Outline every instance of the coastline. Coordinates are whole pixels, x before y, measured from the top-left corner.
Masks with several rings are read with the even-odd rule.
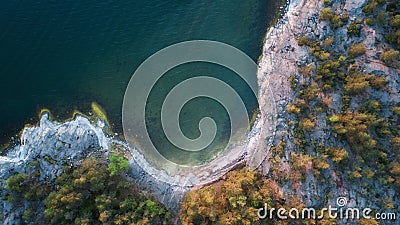
[[[259,61],[259,66],[257,76],[258,77],[260,100],[259,105],[261,112],[260,120],[258,126],[260,131],[257,136],[252,139],[252,147],[248,150],[259,158],[262,157],[262,161],[251,161],[247,164],[253,168],[258,168],[264,175],[268,173],[270,165],[268,160],[271,155],[269,151],[271,147],[278,145],[278,141],[285,137],[287,138],[289,130],[288,124],[290,120],[290,116],[286,110],[287,105],[295,99],[295,93],[291,90],[289,79],[290,75],[297,73],[297,64],[303,59],[307,58],[307,51],[298,46],[296,37],[302,35],[306,30],[301,30],[301,26],[308,27],[307,20],[310,17],[318,18],[318,12],[322,7],[322,2],[313,0],[292,0],[287,6],[283,18],[280,19],[275,26],[270,28],[265,37],[265,41],[263,45],[262,56]],[[276,119],[276,130],[271,133],[269,121]],[[271,111],[271,98],[276,105],[276,112]],[[313,31],[318,33],[318,30]]]
[[[323,1],[317,0],[292,0],[286,7],[283,17],[273,26],[266,33],[257,74],[259,89],[259,103],[260,113],[253,126],[246,142],[236,148],[232,155],[224,156],[219,156],[220,161],[230,159],[228,164],[217,160],[212,164],[199,169],[198,173],[174,177],[152,167],[135,148],[131,148],[124,142],[115,138],[108,136],[103,129],[101,119],[93,124],[86,117],[76,116],[74,120],[61,123],[49,120],[48,114],[42,114],[39,125],[35,127],[25,128],[21,136],[21,144],[13,148],[9,154],[9,158],[13,157],[17,160],[10,160],[0,156],[0,178],[7,177],[5,169],[15,165],[18,170],[25,171],[23,164],[35,154],[35,149],[42,149],[43,143],[39,135],[68,131],[63,138],[69,139],[74,138],[78,135],[88,135],[93,134],[97,138],[79,139],[76,143],[82,154],[78,155],[71,162],[67,158],[72,148],[62,147],[65,157],[56,159],[61,162],[76,163],[97,151],[107,155],[116,146],[126,152],[130,163],[128,176],[140,186],[153,194],[156,198],[170,209],[178,210],[180,201],[188,190],[195,189],[214,182],[227,172],[245,163],[251,168],[259,170],[263,175],[269,174],[271,167],[272,148],[279,145],[280,140],[286,141],[284,156],[287,162],[283,162],[284,170],[291,171],[291,165],[289,161],[291,153],[301,152],[294,143],[293,121],[297,119],[287,110],[287,106],[296,100],[297,94],[291,87],[290,77],[294,74],[298,74],[298,67],[314,63],[312,57],[305,47],[298,45],[298,38],[310,34],[322,40],[329,36],[325,28],[328,23],[319,19],[319,13],[324,7]],[[376,205],[374,201],[363,195],[360,187],[337,175],[332,167],[327,173],[333,174],[332,187],[322,183],[312,174],[308,175],[298,189],[292,190],[288,187],[281,187],[285,192],[298,194],[308,205],[318,205],[322,202],[317,196],[333,195],[326,200],[331,203],[335,202],[334,196],[346,196],[352,204],[361,206]],[[364,59],[357,59],[359,63],[365,66],[368,72],[374,71],[378,68],[388,74],[388,82],[394,86],[399,73],[392,69],[373,62],[369,63]],[[361,10],[361,6],[365,4],[366,0],[354,0],[346,3],[344,10],[350,14],[350,19],[355,19]],[[333,134],[327,134],[323,128],[327,126],[325,117],[323,122],[316,124],[317,128],[321,128],[316,137],[327,143]],[[59,139],[47,142],[52,145],[39,154],[54,156],[59,154],[57,148]],[[368,48],[366,57],[372,57],[375,51],[371,36],[364,40]],[[398,87],[392,88],[388,98],[399,103]],[[396,196],[395,190],[382,186],[375,186],[381,193],[387,190],[390,196]],[[6,202],[0,200],[0,209],[11,214],[11,209]],[[44,163],[54,171],[60,169]],[[32,145],[26,145],[29,140],[33,140]],[[398,203],[399,199],[394,197],[394,203]],[[55,135],[46,136],[51,140]],[[4,179],[0,180],[0,185],[4,183]],[[368,27],[365,32],[372,32]],[[2,167],[8,163],[9,167]],[[78,128],[80,124],[84,126]]]
[[[54,180],[62,172],[61,164],[75,165],[85,158],[97,152],[108,154],[111,150],[113,145],[117,145],[129,153],[130,163],[128,175],[140,186],[151,192],[159,201],[171,209],[178,210],[180,202],[186,192],[192,188],[199,188],[215,181],[231,170],[251,160],[251,165],[260,164],[264,160],[254,160],[260,157],[256,154],[265,154],[261,151],[257,151],[263,139],[268,138],[271,147],[275,133],[275,111],[261,111],[261,115],[257,118],[245,143],[235,148],[231,155],[220,155],[215,163],[200,169],[198,174],[190,174],[186,177],[171,177],[151,166],[135,148],[131,149],[125,142],[109,136],[104,129],[104,124],[108,121],[101,118],[95,123],[80,113],[75,113],[71,119],[61,122],[54,121],[49,110],[44,110],[41,114],[38,124],[34,126],[27,126],[21,131],[19,143],[7,150],[6,155],[0,157],[1,168],[0,173],[0,184],[3,186],[7,177],[16,172],[27,172],[25,166],[30,160],[40,160],[44,164],[40,167],[42,180],[47,179]],[[6,201],[0,200],[0,209],[4,210],[5,223],[19,215],[19,211],[13,212],[11,206]],[[283,19],[279,17],[277,25],[271,26],[265,36],[267,41],[271,32]],[[41,160],[45,156],[49,156],[56,161],[52,163]],[[88,135],[92,138],[76,138],[83,135]],[[269,129],[262,128],[266,123],[270,124]],[[62,146],[58,143],[68,143],[69,147]],[[269,101],[263,101],[263,107],[267,105]],[[266,88],[260,88],[260,92],[265,92]],[[290,9],[291,2],[285,6]],[[63,151],[65,154],[59,155],[59,151]],[[287,9],[282,13],[287,15]],[[268,109],[275,109],[274,105]],[[74,142],[73,148],[69,145]],[[55,134],[62,135],[57,138]],[[264,42],[263,51],[266,47]],[[268,114],[268,118],[263,116]],[[66,142],[65,139],[71,140]]]

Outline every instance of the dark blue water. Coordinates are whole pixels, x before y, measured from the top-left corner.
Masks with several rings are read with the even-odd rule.
[[[256,60],[260,54],[263,38],[268,24],[276,13],[275,0],[220,0],[186,1],[182,0],[132,1],[93,1],[17,0],[15,1],[2,1],[0,9],[0,96],[1,100],[0,111],[0,136],[3,142],[19,131],[26,122],[34,123],[37,119],[37,113],[42,108],[49,108],[59,119],[68,117],[75,108],[87,113],[91,102],[95,101],[104,107],[116,130],[121,131],[121,108],[124,91],[132,73],[142,61],[163,47],[182,41],[196,39],[208,39],[224,42],[240,49]]]

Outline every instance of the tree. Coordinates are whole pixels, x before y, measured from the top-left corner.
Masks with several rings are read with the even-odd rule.
[[[332,46],[330,45],[332,45],[334,41],[334,37],[330,37],[326,38],[322,43],[322,45],[324,48],[328,48]]]
[[[361,25],[357,23],[353,22],[351,23],[350,24],[348,28],[348,31],[347,31],[350,36],[359,36],[360,34],[361,29]]]
[[[15,204],[19,202],[21,202],[23,194],[26,190],[26,185],[24,184],[27,177],[27,175],[18,173],[8,178],[6,181],[5,189],[9,191],[10,192],[8,197],[7,199],[9,203]]]
[[[123,171],[128,169],[129,165],[129,163],[127,159],[114,153],[111,153],[110,158],[109,157],[110,162],[107,169],[109,171],[111,176],[114,176],[119,174]]]
[[[168,211],[155,200],[147,197],[138,191],[137,187],[122,177],[118,173],[111,176],[105,163],[93,158],[86,158],[78,168],[65,168],[64,173],[55,180],[58,188],[49,194],[45,201],[46,208],[45,213],[46,217],[50,220],[50,224],[156,224],[172,224]],[[118,165],[122,162],[119,156],[114,156],[112,161]],[[124,165],[117,168],[124,168]]]
[[[398,14],[392,17],[391,18],[389,22],[390,26],[398,28],[400,28],[400,14]]]
[[[364,44],[360,43],[358,44],[354,44],[354,45],[350,47],[348,53],[349,51],[350,56],[355,57],[357,57],[365,54],[366,50],[366,48]]]
[[[301,111],[301,109],[295,105],[293,104],[289,104],[287,108],[288,112],[296,114],[299,114]]]
[[[323,8],[320,12],[319,18],[322,20],[330,20],[334,15],[332,9],[333,8],[326,7],[328,8]]]
[[[268,220],[270,219],[261,220],[257,215],[257,210],[267,204],[269,208],[275,206],[276,202],[281,201],[283,197],[276,183],[268,179],[259,177],[257,171],[251,171],[247,168],[242,168],[230,172],[226,175],[226,179],[196,190],[191,190],[185,195],[184,200],[181,205],[180,217],[182,224],[263,224],[277,224],[278,220]],[[292,206],[289,199],[286,205]]]
[[[395,175],[400,175],[400,163],[398,162],[395,162],[391,163],[391,168],[392,166],[391,173]]]
[[[306,118],[307,119],[303,119],[300,123],[300,127],[304,130],[309,132],[312,131],[315,125],[310,119]]]
[[[399,51],[391,49],[389,50],[384,52],[383,55],[382,59],[385,63],[386,65],[394,67],[398,67],[399,65]]]
[[[340,162],[344,159],[348,157],[348,154],[346,150],[341,148],[328,148],[324,151],[326,151],[328,155],[333,159],[331,160],[337,163]]]
[[[379,90],[381,90],[386,86],[387,82],[385,77],[378,77],[374,76],[369,82],[372,88]]]
[[[369,80],[371,79],[372,75],[369,75],[356,73],[354,74],[348,75],[345,80],[346,80],[346,84],[344,85],[344,89],[351,94],[359,94],[369,87],[370,87],[370,83]]]
[[[23,189],[24,189],[24,185],[23,184],[27,177],[27,175],[18,173],[10,177],[6,180],[6,183],[5,188],[10,191],[13,192],[22,193]]]

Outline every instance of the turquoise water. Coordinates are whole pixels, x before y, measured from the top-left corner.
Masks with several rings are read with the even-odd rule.
[[[91,102],[95,101],[104,107],[116,131],[121,132],[121,107],[125,88],[132,74],[144,59],[164,47],[182,41],[196,39],[208,39],[224,42],[242,50],[256,61],[261,52],[262,40],[268,24],[276,13],[275,0],[223,0],[185,1],[181,0],[143,1],[70,1],[41,0],[35,1],[22,0],[20,1],[3,1],[0,10],[0,94],[1,98],[0,135],[2,143],[18,132],[25,123],[36,123],[38,111],[42,108],[49,108],[58,119],[69,117],[75,108],[87,113]],[[188,136],[197,136],[196,123],[190,122],[189,117],[193,120],[209,112],[200,111],[197,115],[194,110],[203,102],[193,103],[184,111],[183,124],[183,129]],[[204,70],[198,70],[199,73],[224,74],[231,73],[215,66],[204,66]],[[247,94],[246,88],[241,85],[243,98],[248,99],[249,112],[257,106],[254,97]],[[224,112],[215,105],[216,112],[212,114],[222,120],[221,127],[230,119],[224,118]],[[189,64],[186,69],[177,68],[177,73],[190,74],[193,68]],[[161,86],[166,88],[177,80],[166,79]],[[154,107],[160,102],[153,100]],[[163,96],[157,93],[153,96]]]

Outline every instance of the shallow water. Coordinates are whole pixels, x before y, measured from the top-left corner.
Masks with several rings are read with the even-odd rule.
[[[186,40],[207,39],[224,42],[242,50],[256,61],[260,53],[263,38],[268,24],[276,13],[275,1],[263,0],[183,1],[179,0],[145,1],[45,1],[41,0],[35,1],[21,0],[23,1],[5,1],[0,8],[0,90],[1,101],[0,134],[3,143],[16,133],[28,122],[36,123],[38,111],[42,108],[47,108],[60,119],[69,117],[75,108],[87,113],[92,101],[96,101],[105,108],[116,132],[121,132],[121,107],[125,88],[132,74],[142,61],[163,47]],[[226,135],[223,131],[230,128],[225,125],[230,122],[223,109],[217,103],[199,99],[188,104],[182,114],[182,129],[190,138],[198,135],[197,120],[205,115],[214,116],[220,121],[219,126],[221,132],[215,146],[221,144]],[[224,77],[230,82],[237,86],[242,98],[247,99],[249,112],[256,107],[256,102],[250,91],[232,76],[230,71],[214,65],[189,65],[171,70],[160,84],[160,90],[166,90],[183,77],[207,74]],[[149,107],[157,107],[161,102],[157,100],[163,93],[152,93],[153,98]],[[198,110],[198,106],[205,104],[215,110],[210,114],[210,110]],[[162,140],[155,131],[152,139]],[[157,128],[158,124],[154,123],[151,127]],[[166,144],[160,141],[160,145]]]

